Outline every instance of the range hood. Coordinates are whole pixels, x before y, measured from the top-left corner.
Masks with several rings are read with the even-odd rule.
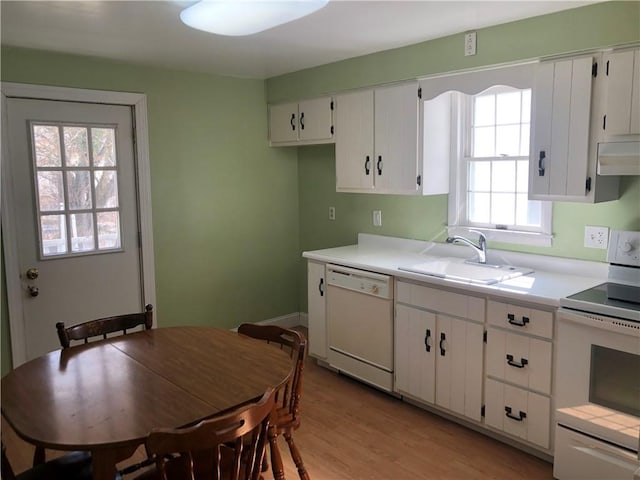
[[[607,142],[598,144],[597,174],[602,175],[640,175],[640,141],[626,141],[624,142]]]

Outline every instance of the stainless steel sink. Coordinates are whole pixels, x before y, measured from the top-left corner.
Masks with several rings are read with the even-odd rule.
[[[453,257],[446,257],[429,261],[408,266],[403,266],[397,267],[401,270],[436,277],[472,283],[489,285],[531,273],[534,269],[505,265],[482,264]]]

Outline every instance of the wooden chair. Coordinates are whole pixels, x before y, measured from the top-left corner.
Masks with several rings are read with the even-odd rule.
[[[306,338],[300,332],[272,325],[260,325],[245,323],[238,326],[238,333],[266,341],[288,351],[294,363],[293,373],[289,381],[284,384],[277,393],[277,408],[275,418],[271,425],[273,430],[271,434],[274,438],[269,442],[271,453],[272,468],[276,479],[284,477],[276,473],[283,471],[276,441],[278,435],[283,435],[288,445],[291,456],[297,468],[299,476],[302,480],[309,480],[309,476],[304,465],[301,455],[293,440],[293,433],[300,425],[299,406],[302,390],[302,377],[307,346]]]
[[[267,391],[259,401],[236,409],[227,414],[219,415],[190,427],[178,429],[156,429],[149,434],[145,443],[146,450],[149,457],[155,460],[155,469],[142,474],[135,480],[193,480],[197,479],[258,480],[261,476],[261,463],[268,439],[268,430],[275,411],[276,392],[272,389]],[[171,454],[179,454],[173,458],[167,459]]]
[[[127,330],[140,326],[144,326],[144,329],[151,329],[153,322],[153,305],[147,304],[144,312],[127,314],[98,319],[85,322],[69,327],[65,327],[64,322],[55,323],[60,342],[63,349],[71,347],[70,342],[83,340],[86,344],[91,337],[102,336],[105,340],[108,334],[116,332],[121,332],[126,334]]]
[[[2,444],[2,454],[0,475],[3,480],[90,480],[93,478],[92,473],[92,460],[91,455],[87,452],[74,452],[36,466],[19,474],[15,474],[13,469],[6,454],[5,444]],[[116,473],[115,480],[122,480],[122,477]]]

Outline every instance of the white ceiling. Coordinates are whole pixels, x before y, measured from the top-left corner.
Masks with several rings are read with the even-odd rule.
[[[305,18],[247,37],[225,37],[190,29],[179,21],[179,12],[194,1],[11,1],[1,0],[1,44],[101,57],[148,65],[242,77],[265,78],[366,54],[416,43],[452,34],[585,5],[593,1],[402,1],[357,1],[333,0],[323,9]]]

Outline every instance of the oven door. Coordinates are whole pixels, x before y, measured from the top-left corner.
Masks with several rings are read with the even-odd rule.
[[[557,356],[555,385],[556,397],[556,423],[564,426],[637,453],[639,448],[640,420],[640,337],[640,323],[615,318],[560,309],[557,336]]]
[[[635,472],[640,469],[640,462],[635,453],[619,447],[614,446],[574,431],[557,424],[555,433],[556,449],[553,473],[554,477],[558,479],[605,480],[632,480]]]

